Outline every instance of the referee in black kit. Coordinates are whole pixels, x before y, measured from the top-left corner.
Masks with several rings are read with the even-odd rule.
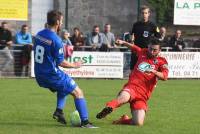
[[[134,41],[134,44],[140,47],[141,48],[147,48],[150,41],[151,37],[155,37],[159,38],[160,36],[159,29],[155,24],[150,21],[149,22],[150,12],[150,8],[147,6],[142,6],[141,8],[142,20],[135,23],[134,23],[132,28],[131,35],[132,41]],[[137,61],[137,55],[135,53],[131,53],[131,58],[130,67],[131,71],[134,67]]]

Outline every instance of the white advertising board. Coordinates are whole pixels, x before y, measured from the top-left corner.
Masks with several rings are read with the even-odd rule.
[[[60,68],[63,70],[71,76],[73,77],[86,78],[123,78],[123,74],[124,60],[123,53],[121,52],[74,52],[73,56],[67,60],[71,62],[81,60],[85,63],[84,64],[81,68],[77,69],[67,68],[67,69]],[[168,62],[169,72],[169,78],[200,78],[200,52],[161,52],[162,56],[166,58]],[[34,77],[34,67],[33,52],[32,54],[32,59],[31,76]]]
[[[169,72],[169,78],[200,78],[200,53],[198,52],[162,52],[162,55],[166,58],[168,62]]]
[[[174,7],[174,24],[177,25],[200,25],[200,0],[175,0]]]
[[[73,77],[90,78],[123,78],[123,53],[119,52],[74,52],[72,57],[68,58],[67,60],[70,62],[75,62],[81,60],[83,61],[83,66],[80,68],[75,69],[73,68],[63,68],[61,67],[59,68],[68,74]],[[34,72],[34,58],[33,60],[34,55],[32,51],[32,57],[31,77],[35,77]]]
[[[79,60],[82,60],[84,64],[83,65],[82,67],[77,69],[71,68],[62,68],[62,70],[63,70],[73,77],[77,77],[94,78],[123,78],[123,53],[119,52],[74,52],[72,57],[68,58],[68,61],[71,62],[75,62]]]

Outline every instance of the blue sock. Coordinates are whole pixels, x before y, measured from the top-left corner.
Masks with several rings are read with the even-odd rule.
[[[76,99],[75,100],[75,105],[77,110],[78,110],[81,120],[82,121],[88,120],[88,113],[85,99],[83,98],[78,98]]]
[[[57,94],[57,108],[63,110],[66,102],[66,95],[62,95],[58,93]]]

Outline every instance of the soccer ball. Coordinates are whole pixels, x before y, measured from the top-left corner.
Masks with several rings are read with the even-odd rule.
[[[73,112],[70,114],[70,122],[72,126],[77,127],[81,126],[81,121],[78,111],[77,110]]]

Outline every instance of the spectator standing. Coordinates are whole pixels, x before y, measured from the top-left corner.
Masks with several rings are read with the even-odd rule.
[[[104,37],[104,50],[107,51],[108,51],[112,48],[116,48],[115,41],[115,37],[113,33],[111,31],[111,25],[109,24],[105,24],[104,29],[104,33],[103,31]]]
[[[133,25],[131,35],[132,33],[132,40],[134,40],[134,43],[141,48],[147,48],[149,43],[152,36],[154,36],[158,38],[160,37],[159,30],[159,29],[154,23],[149,20],[150,14],[150,8],[148,6],[144,6],[141,8],[142,20],[135,23]],[[130,69],[132,70],[134,67],[137,61],[137,57],[136,54],[132,53],[131,54],[131,60]]]
[[[180,30],[176,30],[174,35],[171,37],[170,42],[170,47],[172,47],[172,51],[179,51],[179,52],[183,50],[185,46],[185,43],[182,37],[182,31]]]
[[[21,26],[21,30],[18,32],[17,32],[15,36],[16,44],[20,45],[22,49],[21,50],[23,51],[19,54],[18,52],[19,57],[15,56],[15,61],[14,68],[16,76],[21,76],[22,74],[23,67],[25,67],[25,76],[28,76],[29,64],[31,58],[32,44],[33,44],[32,40],[32,36],[30,32],[29,33],[29,29],[28,25],[25,24]]]
[[[71,38],[70,37],[73,47],[74,45],[74,50],[76,51],[80,51],[84,49],[80,48],[80,46],[84,46],[84,39],[83,35],[80,30],[79,28],[75,27],[73,30],[74,32]]]
[[[88,46],[91,46],[91,51],[95,51],[100,50],[103,44],[103,40],[104,38],[102,33],[100,33],[100,29],[99,26],[95,25],[93,28],[93,31],[87,35],[87,41],[86,41]]]
[[[12,41],[12,34],[8,27],[8,23],[7,22],[3,22],[1,23],[0,32],[0,50],[2,50],[1,52],[5,57],[6,58],[5,63],[4,62],[2,68],[1,66],[1,71],[3,71],[4,72],[8,67],[13,60],[13,57],[11,53],[10,48],[13,42]]]

